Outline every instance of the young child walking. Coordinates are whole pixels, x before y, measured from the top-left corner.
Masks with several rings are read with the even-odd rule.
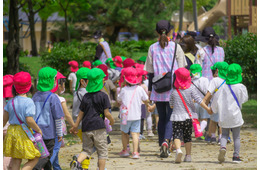
[[[118,102],[121,103],[121,111],[122,113],[122,109],[127,109],[128,115],[124,116],[120,113],[121,121],[128,121],[125,123],[127,124],[121,123],[120,128],[122,132],[122,138],[123,150],[118,154],[121,156],[125,156],[125,157],[129,156],[129,151],[128,153],[127,146],[128,134],[130,131],[133,139],[133,154],[132,158],[136,159],[140,158],[138,151],[138,142],[140,130],[141,120],[141,106],[143,101],[147,108],[148,106],[149,108],[149,101],[148,96],[144,90],[143,88],[138,85],[140,83],[140,79],[137,78],[137,71],[135,68],[129,67],[125,69],[124,74],[124,78],[126,85],[126,86],[122,88],[118,96]],[[125,120],[122,119],[124,119],[123,117],[125,117]]]
[[[68,77],[69,82],[70,92],[73,94],[75,90],[77,78],[76,77],[76,72],[77,72],[79,68],[78,67],[78,62],[73,60],[74,61],[70,61],[68,64],[70,65],[70,70],[71,72]]]
[[[80,111],[77,120],[75,124],[70,131],[76,133],[80,122],[82,121],[82,129],[83,147],[83,151],[79,155],[76,161],[72,161],[71,166],[77,168],[81,168],[82,161],[91,156],[93,152],[93,147],[97,148],[98,158],[98,164],[99,170],[104,170],[106,161],[108,155],[107,144],[107,134],[104,119],[106,117],[110,120],[110,125],[114,125],[114,120],[111,114],[109,113],[110,105],[108,97],[105,93],[100,91],[103,87],[104,76],[106,76],[102,70],[98,68],[93,68],[87,73],[87,77],[88,81],[87,88],[88,93],[85,94],[79,107]]]
[[[233,63],[228,67],[227,74],[226,82],[223,86],[214,97],[211,107],[212,112],[209,114],[215,113],[219,113],[219,125],[222,129],[222,136],[220,142],[220,148],[219,152],[218,159],[221,163],[225,161],[226,147],[227,142],[229,135],[230,130],[232,130],[233,137],[234,143],[234,151],[232,161],[236,163],[242,162],[239,156],[240,146],[240,131],[241,127],[244,123],[241,110],[242,108],[242,104],[248,101],[248,94],[247,89],[242,83],[241,85],[242,79],[242,70],[240,65]]]
[[[20,121],[24,123],[31,128],[37,132],[43,134],[41,130],[34,120],[35,112],[35,105],[32,99],[28,98],[28,94],[31,90],[32,85],[31,82],[31,77],[29,73],[25,72],[20,72],[15,74],[13,79],[14,85],[12,89],[14,98],[8,101],[8,102],[4,109],[3,126],[5,126],[8,120],[10,124],[7,130],[6,136],[4,140],[3,151],[5,157],[12,157],[12,169],[20,169],[22,159],[27,159],[28,161],[23,165],[22,170],[32,170],[37,163],[41,155],[38,149],[34,146],[33,142],[29,139],[26,133],[23,129],[21,125]]]
[[[192,119],[197,117],[195,110],[195,106],[193,100],[201,106],[208,111],[211,110],[207,106],[202,100],[202,99],[198,94],[195,88],[191,83],[190,73],[187,69],[182,67],[175,71],[176,79],[174,83],[174,88],[171,94],[169,103],[171,108],[173,109],[170,120],[172,121],[173,133],[173,137],[174,143],[176,147],[176,152],[175,163],[181,163],[183,154],[181,150],[181,138],[183,138],[185,145],[186,154],[183,162],[191,162],[191,151],[192,141],[191,137],[192,131]]]
[[[33,98],[32,98],[35,104],[36,108],[36,113],[35,117],[37,125],[40,127],[43,133],[43,140],[50,154],[47,158],[41,158],[37,164],[34,168],[34,170],[42,170],[43,167],[45,170],[53,169],[50,160],[51,156],[52,157],[54,145],[55,145],[55,141],[56,135],[58,138],[58,142],[61,142],[63,134],[62,131],[62,117],[64,117],[63,109],[62,108],[61,103],[58,97],[50,91],[56,86],[56,80],[57,70],[49,67],[44,67],[39,71],[38,76],[38,82],[37,87],[38,91],[34,94]]]

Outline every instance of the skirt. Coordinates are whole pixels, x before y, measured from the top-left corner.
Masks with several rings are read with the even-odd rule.
[[[3,150],[4,156],[9,157],[20,159],[28,159],[30,160],[35,158],[36,157],[40,157],[41,155],[38,149],[34,146],[33,142],[29,139],[27,135],[22,128],[22,126],[20,125],[10,125],[7,130],[7,134],[4,140],[4,146]]]

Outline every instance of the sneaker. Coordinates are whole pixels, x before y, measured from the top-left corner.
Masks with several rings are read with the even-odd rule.
[[[145,136],[140,134],[139,136],[139,140],[145,139]]]
[[[218,159],[220,163],[224,162],[225,160],[226,149],[225,148],[221,148],[219,151]]]
[[[196,140],[201,141],[205,140],[205,137],[203,136],[196,138]]]
[[[123,150],[119,153],[120,157],[126,157],[130,156],[129,152],[127,150]]]
[[[161,151],[160,156],[162,158],[167,158],[168,156],[168,143],[167,142],[163,142],[161,146],[160,153]]]
[[[148,132],[148,137],[153,137],[154,135],[154,134],[150,129]]]
[[[241,157],[233,157],[232,161],[235,163],[241,163],[243,161],[239,158]]]
[[[71,170],[83,170],[79,162],[78,162],[74,160],[72,162],[71,160],[70,166]]]
[[[191,155],[185,155],[184,162],[191,162]]]
[[[207,135],[205,138],[205,140],[208,144],[210,142],[211,138],[211,137]]]
[[[211,137],[210,142],[212,144],[217,144],[216,138],[215,137]]]
[[[181,150],[182,149],[177,149],[176,152],[175,163],[181,163],[181,160],[183,153]]]
[[[228,137],[227,143],[231,143],[232,141],[230,137]]]
[[[181,141],[181,147],[185,147],[183,146],[185,145],[183,141]]]
[[[220,145],[221,138],[219,138],[217,144]]]
[[[138,152],[133,152],[132,157],[134,159],[139,159],[140,157]]]
[[[127,148],[127,152],[130,153],[130,147],[128,143]]]

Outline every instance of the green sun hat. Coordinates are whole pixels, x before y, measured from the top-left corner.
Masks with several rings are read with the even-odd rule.
[[[103,79],[106,75],[105,74],[101,69],[97,68],[94,68],[90,70],[87,74],[88,83],[86,89],[89,93],[97,92],[101,90],[103,87]]]
[[[108,64],[109,63],[111,68],[114,69],[117,67],[115,66],[112,58],[108,58],[105,63]]]
[[[227,73],[226,84],[231,84],[229,85],[236,84],[237,84],[242,82],[242,69],[240,65],[236,63],[232,63],[234,64],[230,64],[227,70]]]
[[[96,66],[103,64],[100,60],[97,60],[93,62],[93,65]]]
[[[216,70],[217,69],[217,65],[221,62],[216,62],[213,66],[209,67],[212,69],[210,70]]]
[[[223,79],[226,79],[227,75],[226,77],[227,73],[227,71],[229,64],[228,63],[223,61],[224,62],[219,62],[217,65],[218,72],[218,76]]]
[[[122,62],[123,61],[127,58],[124,56],[119,56],[122,58]]]
[[[54,87],[54,79],[57,74],[57,70],[50,67],[45,67],[41,69],[38,74],[38,81],[37,88],[38,90],[43,92],[52,90]]]
[[[89,68],[83,67],[79,69],[76,73],[77,80],[75,90],[77,90],[79,85],[80,80],[83,79],[87,79],[87,73],[91,70]]]
[[[146,62],[147,57],[145,56],[140,57],[138,60],[144,62]]]
[[[192,64],[190,67],[190,72],[193,74],[200,73],[201,76],[202,72],[201,74],[202,71],[202,68],[200,64]]]

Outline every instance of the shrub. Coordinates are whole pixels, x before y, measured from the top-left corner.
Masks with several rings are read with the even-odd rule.
[[[246,86],[249,93],[253,94],[257,92],[257,38],[256,34],[249,33],[234,37],[232,40],[226,40],[228,41],[222,43],[221,45],[223,46],[225,53],[225,61],[229,63],[229,64],[233,63],[237,63],[238,64],[242,67],[243,73],[243,81],[242,83]]]
[[[32,73],[30,68],[28,64],[23,63],[19,62],[19,71],[29,72],[32,76]],[[7,61],[3,62],[3,75],[6,75],[7,73]]]
[[[6,50],[7,44],[3,44],[3,58],[6,58],[7,57],[6,52]]]

